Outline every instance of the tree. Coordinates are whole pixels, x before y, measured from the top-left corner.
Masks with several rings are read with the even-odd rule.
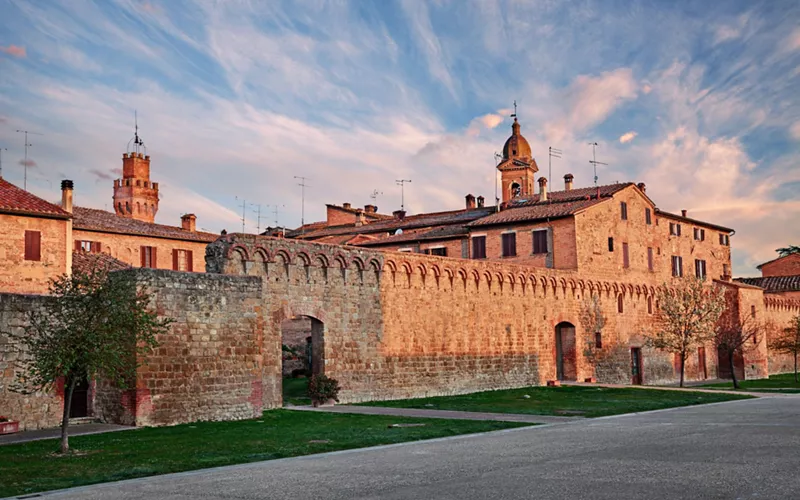
[[[774,351],[779,353],[792,355],[794,360],[794,376],[795,382],[798,382],[798,357],[800,354],[800,313],[790,321],[789,326],[783,329],[779,335],[770,341],[769,348]]]
[[[723,354],[729,365],[734,388],[738,390],[739,386],[735,370],[735,357],[743,356],[745,352],[757,346],[760,342],[761,334],[764,330],[763,325],[751,317],[740,318],[731,312],[721,316],[717,323],[714,342],[718,352]]]
[[[725,306],[725,297],[720,287],[716,285],[706,285],[702,279],[689,277],[683,287],[671,288],[665,285],[658,289],[657,295],[659,306],[657,310],[657,329],[647,341],[648,345],[680,356],[680,387],[684,387],[685,361],[690,350],[714,339],[715,326]]]
[[[800,254],[800,246],[793,245],[789,245],[789,246],[776,249],[780,256],[781,257],[785,257],[792,254]]]
[[[149,310],[150,295],[144,290],[138,289],[134,275],[128,271],[109,272],[96,268],[90,272],[65,275],[51,280],[49,290],[51,296],[42,309],[29,311],[26,332],[18,337],[21,344],[31,358],[19,379],[20,392],[51,390],[60,380],[65,381],[63,411],[61,429],[61,453],[69,452],[68,427],[72,396],[78,380],[90,380],[101,377],[123,389],[129,388],[130,382],[134,380],[139,357],[157,345],[156,336],[166,331],[172,320],[159,318]]]

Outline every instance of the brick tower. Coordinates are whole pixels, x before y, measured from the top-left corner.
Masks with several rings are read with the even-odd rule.
[[[512,134],[504,144],[502,161],[497,167],[501,174],[502,198],[503,203],[518,197],[530,196],[534,195],[534,175],[539,169],[533,157],[529,143],[520,133],[520,126],[515,113],[512,128]]]
[[[146,154],[146,148],[143,141],[138,135],[138,123],[137,121],[135,136],[131,141],[134,145],[132,150],[129,142],[128,151],[123,156],[123,177],[114,181],[114,192],[113,199],[115,211],[117,215],[152,223],[158,210],[158,183],[150,182],[150,156]]]

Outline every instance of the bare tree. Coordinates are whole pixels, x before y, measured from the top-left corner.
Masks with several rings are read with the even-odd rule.
[[[685,361],[690,350],[713,340],[715,335],[715,326],[725,306],[725,297],[721,288],[713,284],[709,285],[701,279],[688,277],[683,287],[671,288],[665,285],[658,289],[657,329],[647,341],[648,345],[680,356],[680,387],[684,387],[685,369]]]
[[[769,342],[769,348],[775,352],[792,355],[794,360],[794,376],[795,382],[798,382],[798,357],[800,354],[800,313],[790,321],[789,326],[783,329],[780,334]]]
[[[754,318],[749,316],[742,318],[731,311],[722,315],[717,323],[714,340],[714,344],[719,353],[723,354],[728,362],[731,373],[734,388],[738,390],[739,384],[736,376],[735,365],[736,356],[743,356],[745,352],[749,351],[757,347],[761,340],[764,326]]]

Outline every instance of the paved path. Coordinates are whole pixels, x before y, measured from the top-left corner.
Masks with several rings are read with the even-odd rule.
[[[0,435],[0,445],[4,445],[39,440],[57,438],[61,437],[61,428],[54,428],[19,432],[6,435]],[[135,429],[135,427],[110,424],[94,423],[69,426],[69,437],[75,436],[129,430]]]
[[[563,424],[536,426],[490,433],[264,462],[87,487],[46,496],[54,500],[147,499],[187,500],[308,499],[440,499],[444,500],[499,499],[672,499],[797,499],[800,495],[800,398],[762,398],[595,419],[583,419]]]
[[[583,418],[581,417],[569,417],[523,414],[510,414],[479,412],[400,408],[363,406],[340,405],[331,407],[291,406],[286,409],[305,411],[313,411],[335,413],[347,413],[412,417],[472,420],[485,420],[541,424],[562,423]]]
[[[676,386],[651,386],[643,385],[639,386],[633,385],[595,383],[569,382],[562,382],[562,385],[569,386],[596,387],[630,389],[645,389],[672,391],[697,392],[720,394],[736,394],[757,397],[797,397],[799,394],[786,393],[784,394],[772,392],[765,392],[734,390],[703,388],[694,386],[681,388]]]

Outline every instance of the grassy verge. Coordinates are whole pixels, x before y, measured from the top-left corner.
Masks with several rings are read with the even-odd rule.
[[[283,397],[284,405],[297,405],[299,406],[311,404],[311,398],[307,395],[309,379],[305,378],[283,378],[282,384]]]
[[[231,422],[204,422],[168,427],[142,429],[70,438],[70,444],[79,454],[58,458],[51,453],[57,449],[57,440],[36,441],[28,443],[0,446],[0,497],[190,470],[348,449],[495,430],[523,426],[515,423],[411,418],[273,410],[264,413],[262,419]],[[422,427],[388,428],[395,423],[425,423]]]
[[[786,393],[800,393],[800,383],[795,382],[793,373],[773,375],[766,379],[746,380],[740,382],[740,389],[747,391],[777,392]],[[704,385],[703,387],[718,389],[733,389],[732,381],[724,383],[712,384]]]
[[[724,401],[748,398],[742,395],[629,388],[613,388],[570,386],[561,387],[536,387],[482,392],[463,395],[362,403],[358,405],[393,407],[503,413],[595,417]]]

